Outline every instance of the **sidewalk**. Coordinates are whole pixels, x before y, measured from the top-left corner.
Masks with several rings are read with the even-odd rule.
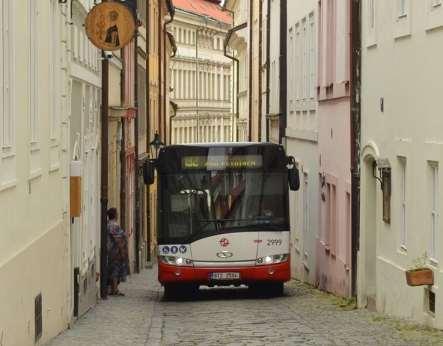
[[[158,299],[161,286],[158,284],[155,270],[146,270],[139,274],[134,274],[128,277],[128,281],[120,285],[120,289],[126,296],[120,297],[109,296],[107,300],[100,301],[98,305],[75,323],[72,329],[68,330],[49,343],[48,346],[71,346],[136,345],[145,345],[150,325],[155,303]]]

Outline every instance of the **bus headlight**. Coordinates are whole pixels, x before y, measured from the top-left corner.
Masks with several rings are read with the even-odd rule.
[[[266,265],[282,263],[287,261],[289,257],[289,254],[281,254],[277,255],[270,255],[256,259],[256,265]]]
[[[193,261],[182,257],[168,256],[159,256],[159,260],[163,263],[170,265],[181,266],[191,266],[193,265]]]

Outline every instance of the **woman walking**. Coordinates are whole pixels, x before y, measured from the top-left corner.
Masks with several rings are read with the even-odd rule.
[[[120,226],[117,221],[117,212],[116,208],[112,208],[107,211],[108,219],[108,224],[107,228],[108,234],[108,271],[110,286],[110,295],[123,296],[125,295],[118,290],[119,282],[125,281],[128,274],[128,245],[126,233]]]

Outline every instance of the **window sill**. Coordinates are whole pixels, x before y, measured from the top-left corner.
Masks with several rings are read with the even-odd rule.
[[[439,265],[438,261],[436,259],[430,258],[429,260],[429,264],[432,268],[437,269],[438,269]]]
[[[2,184],[0,184],[0,192],[2,192],[16,187],[18,182],[16,179]]]
[[[39,170],[36,170],[30,173],[29,178],[28,176],[28,180],[29,182],[37,179],[42,176],[43,172],[42,173],[42,169],[37,169]]]

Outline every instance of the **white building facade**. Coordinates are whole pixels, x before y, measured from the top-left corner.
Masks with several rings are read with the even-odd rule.
[[[230,59],[225,57],[223,44],[225,36],[231,24],[205,16],[201,13],[194,13],[176,6],[174,21],[168,28],[174,35],[178,50],[175,56],[171,59],[170,74],[171,100],[178,106],[176,114],[171,120],[171,143],[220,142],[232,141],[234,134],[233,128],[235,124],[231,107],[232,95],[232,63]]]
[[[320,205],[318,131],[318,120],[317,115],[318,105],[316,88],[317,84],[317,43],[318,1],[314,0],[288,1],[287,34],[288,73],[287,84],[287,109],[286,146],[287,154],[295,157],[300,170],[301,186],[299,191],[290,193],[290,201],[291,231],[293,247],[291,253],[293,275],[298,278],[314,284],[316,271],[316,240],[318,236],[319,226]],[[272,72],[277,59],[273,59],[271,66]],[[272,109],[277,109],[278,105],[274,100]],[[275,80],[274,71],[271,79]]]
[[[6,345],[31,345],[43,343],[66,327],[71,319],[70,225],[69,208],[69,104],[68,100],[69,80],[69,44],[70,12],[67,4],[59,4],[58,0],[44,1],[17,1],[1,0],[0,5],[0,140],[0,279],[2,286],[0,293],[0,343]]]
[[[443,38],[443,9],[441,1],[396,1],[364,0],[362,12],[362,124],[360,247],[358,261],[358,299],[360,306],[376,307],[378,311],[419,321],[443,329],[443,303],[441,290],[443,251],[440,215],[442,211],[442,183],[441,166],[443,158],[443,138],[440,130],[443,126],[440,103],[441,79],[439,74],[443,49],[440,43]],[[405,270],[426,253],[425,264],[434,271],[434,286],[409,287],[406,283]],[[379,179],[383,181],[382,190]]]
[[[92,1],[76,0],[72,2],[72,24],[70,28],[70,94],[68,98],[70,106],[70,147],[71,171],[80,170],[81,182],[81,216],[71,218],[71,274],[73,299],[77,302],[73,308],[73,317],[79,317],[98,301],[98,283],[96,276],[100,266],[99,250],[100,238],[100,207],[99,203],[100,187],[100,115],[101,93],[101,53],[88,39],[83,25],[88,11],[93,5]],[[74,289],[74,287],[81,287],[81,289]]]
[[[43,344],[69,326],[75,318],[97,301],[97,273],[99,269],[99,211],[98,207],[100,158],[99,116],[100,102],[100,55],[86,38],[83,25],[87,11],[94,5],[92,0],[74,1],[63,4],[56,0],[45,1],[39,0],[16,1],[2,0],[0,5],[0,154],[0,279],[2,286],[0,293],[0,345],[28,345]],[[70,173],[81,176],[81,205],[80,218],[70,214]]]

